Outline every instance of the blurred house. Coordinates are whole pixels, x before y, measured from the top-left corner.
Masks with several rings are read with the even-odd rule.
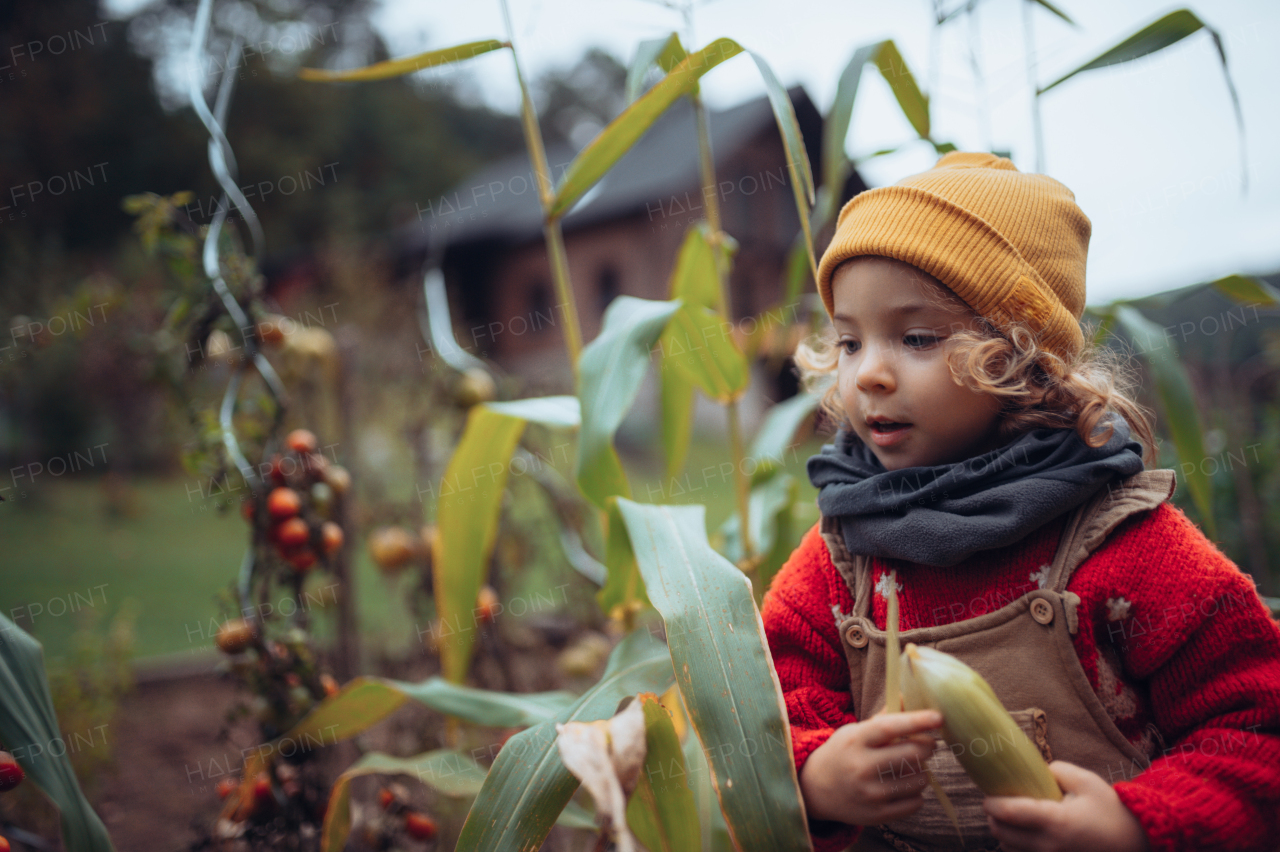
[[[458,343],[528,381],[531,391],[571,390],[570,372],[562,336],[564,317],[550,272],[535,176],[524,152],[484,169],[449,193],[418,205],[417,221],[409,226],[410,254],[441,259]],[[687,98],[677,102],[572,210],[563,223],[569,268],[585,343],[597,336],[605,307],[620,293],[651,299],[667,299],[671,271],[687,229],[704,217],[694,112]],[[763,96],[726,110],[707,112],[723,227],[739,244],[730,281],[732,310],[739,321],[776,307],[781,300],[785,259],[800,227],[781,138],[767,99]],[[818,174],[821,152],[822,117],[802,87],[789,91],[814,173]],[[563,145],[546,151],[553,180],[559,180],[576,153]],[[844,188],[846,198],[866,187],[854,172]]]

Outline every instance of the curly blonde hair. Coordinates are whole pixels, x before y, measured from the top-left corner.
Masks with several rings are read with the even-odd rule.
[[[962,330],[949,336],[947,360],[956,383],[998,398],[1002,403],[998,435],[1003,443],[1036,428],[1074,428],[1087,446],[1100,447],[1112,437],[1113,427],[1101,423],[1112,410],[1127,422],[1134,438],[1142,444],[1147,465],[1154,461],[1155,440],[1151,413],[1132,398],[1137,383],[1133,372],[1116,352],[1090,342],[1069,362],[1040,346],[1032,330],[1018,324],[1003,332],[979,316],[979,331]],[[814,335],[799,344],[794,357],[805,389],[820,396],[820,407],[835,423],[849,427],[834,378],[840,352],[831,326],[822,335]],[[948,290],[944,296],[959,301]]]

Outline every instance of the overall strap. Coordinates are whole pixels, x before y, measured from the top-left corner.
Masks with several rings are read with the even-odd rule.
[[[1045,582],[1045,587],[1063,594],[1072,574],[1120,523],[1136,513],[1156,508],[1171,495],[1176,485],[1174,470],[1149,470],[1109,483],[1072,515],[1063,531],[1056,554]]]
[[[832,561],[844,580],[852,596],[854,603],[854,609],[851,615],[870,617],[871,579],[870,559],[866,556],[851,554],[845,545],[840,517],[823,515],[820,520],[820,533],[826,544]]]

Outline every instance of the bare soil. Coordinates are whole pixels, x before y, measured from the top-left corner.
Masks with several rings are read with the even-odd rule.
[[[223,803],[215,788],[221,779],[239,776],[244,751],[258,745],[261,735],[250,717],[228,726],[228,710],[248,697],[233,680],[207,672],[144,680],[123,698],[116,718],[105,728],[114,760],[85,787],[118,852],[198,852],[213,848],[208,841]],[[543,645],[520,652],[480,653],[472,666],[476,684],[487,688],[532,691],[565,687],[553,661],[558,648]],[[361,736],[361,748],[408,755],[444,746],[444,717],[412,702]],[[34,790],[18,789],[22,797],[0,799],[0,828],[16,841],[9,828],[14,825],[46,839],[45,849],[60,850],[55,812]],[[401,778],[411,789],[412,805],[437,816],[441,835],[431,845],[414,844],[414,851],[452,849],[465,818],[467,803],[436,795],[424,786]],[[315,795],[324,802],[333,779],[359,756],[352,742],[320,749],[307,774],[314,780]],[[456,746],[487,763],[506,731],[467,728]],[[393,779],[371,777],[356,780],[352,787],[353,818],[361,824],[361,813],[380,820],[373,805],[378,787]],[[555,828],[542,849],[556,852],[593,848],[590,835]],[[414,681],[435,673],[434,661],[420,660],[406,666],[380,661],[379,672]],[[359,852],[371,849],[360,831],[354,832],[347,848]],[[14,841],[14,850],[33,848]]]
[[[241,749],[253,744],[253,725],[247,721],[232,729],[229,740],[219,743],[218,736],[225,726],[225,714],[236,698],[235,684],[210,675],[140,684],[124,701],[115,726],[115,764],[95,804],[119,852],[165,852],[188,849],[214,820],[222,804],[214,788],[221,778],[238,773]]]

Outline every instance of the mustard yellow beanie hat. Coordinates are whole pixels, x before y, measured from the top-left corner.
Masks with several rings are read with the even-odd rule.
[[[819,264],[817,286],[828,314],[833,314],[832,275],[840,263],[856,256],[875,255],[904,261],[934,276],[979,314],[1002,330],[1019,321],[1032,329],[1043,347],[1069,361],[1080,351],[1084,339],[1079,324],[1085,302],[1086,255],[1092,226],[1068,188],[1046,175],[1019,172],[1010,159],[986,153],[950,152],[931,169],[890,186],[868,190],[854,197],[841,210],[834,236]]]

